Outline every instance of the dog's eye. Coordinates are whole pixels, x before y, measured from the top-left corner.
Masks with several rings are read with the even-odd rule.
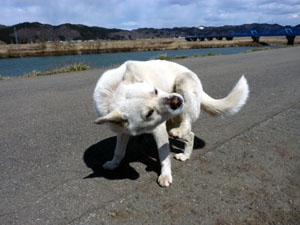
[[[146,118],[150,118],[154,111],[152,108],[151,110],[149,110],[146,116]]]
[[[158,94],[158,90],[155,88],[154,92],[156,96]]]

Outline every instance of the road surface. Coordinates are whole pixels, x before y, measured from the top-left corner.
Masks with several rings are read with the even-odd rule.
[[[151,136],[147,135],[131,138],[126,157],[120,168],[112,172],[104,171],[100,165],[112,157],[116,136],[104,126],[97,126],[93,122],[96,117],[93,108],[92,93],[98,78],[104,70],[99,69],[89,71],[49,76],[0,81],[0,200],[0,224],[157,224],[300,224],[300,47],[287,48],[243,54],[184,59],[176,61],[186,66],[198,74],[207,93],[216,98],[224,97],[230,91],[241,75],[245,74],[250,86],[250,97],[246,105],[237,115],[227,118],[213,118],[203,113],[195,124],[193,129],[196,136],[194,153],[189,161],[181,163],[172,158],[173,184],[167,188],[161,188],[156,181],[160,169],[155,144]],[[172,155],[181,150],[182,143],[172,140]]]

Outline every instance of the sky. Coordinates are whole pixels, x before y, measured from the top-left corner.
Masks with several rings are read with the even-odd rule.
[[[126,29],[130,30],[144,27],[161,28],[186,27],[201,26],[212,26],[237,25],[255,23],[265,23],[285,25],[296,25],[300,24],[300,0],[277,0],[273,1],[269,0],[216,0],[0,0],[0,24],[5,25],[12,25],[25,22],[37,22],[55,25],[66,23],[79,24],[90,26],[96,26],[110,28]]]

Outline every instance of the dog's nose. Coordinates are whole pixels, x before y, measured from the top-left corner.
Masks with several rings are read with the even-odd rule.
[[[175,110],[177,109],[182,105],[183,101],[182,99],[177,96],[172,96],[170,99],[170,103],[171,109]]]

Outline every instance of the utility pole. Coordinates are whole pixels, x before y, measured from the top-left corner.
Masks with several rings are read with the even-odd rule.
[[[18,39],[17,30],[16,32],[16,27],[14,25],[14,29],[15,41],[17,45],[19,43]]]

